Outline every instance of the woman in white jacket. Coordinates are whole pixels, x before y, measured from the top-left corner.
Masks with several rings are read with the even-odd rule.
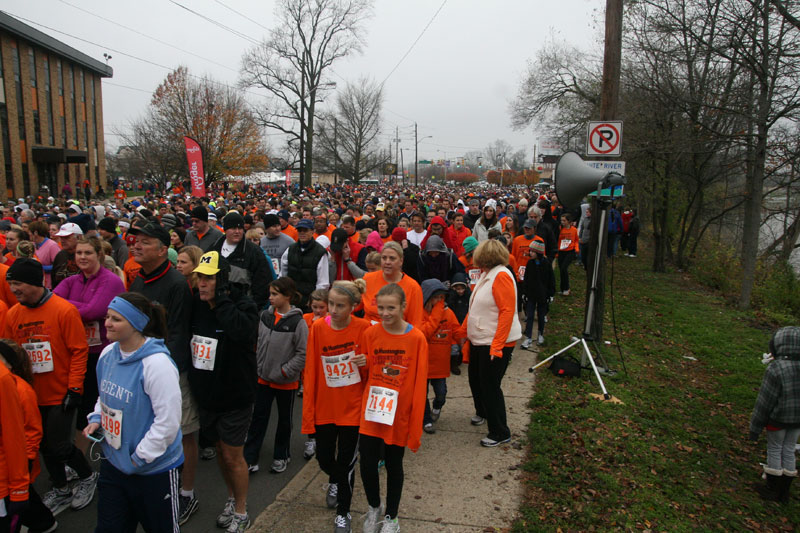
[[[490,230],[495,229],[502,233],[502,227],[497,217],[496,210],[493,204],[488,204],[484,206],[484,207],[481,217],[476,222],[473,228],[473,236],[477,239],[479,243],[483,242],[489,239],[488,234]]]

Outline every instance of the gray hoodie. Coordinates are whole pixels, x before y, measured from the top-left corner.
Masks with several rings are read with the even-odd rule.
[[[298,380],[305,365],[306,348],[308,333],[308,327],[299,308],[292,307],[276,324],[273,305],[261,313],[258,328],[258,338],[256,359],[258,376],[266,381],[278,384],[285,384],[292,383]]]

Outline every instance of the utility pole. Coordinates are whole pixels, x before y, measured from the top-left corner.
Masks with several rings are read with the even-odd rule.
[[[605,44],[601,96],[600,120],[613,120],[617,118],[620,85],[623,0],[606,0],[605,29]],[[591,327],[591,338],[599,346],[602,339],[604,312],[604,295],[606,250],[598,248],[599,235],[607,236],[607,223],[601,227],[600,220],[607,221],[610,207],[613,200],[613,187],[612,196],[608,201],[602,201],[598,196],[592,200],[591,233],[587,276],[586,307],[587,313],[589,309],[589,300],[592,290],[593,269],[597,264],[598,272],[594,294],[595,307]],[[605,216],[601,216],[602,209],[606,211]],[[594,257],[598,253],[599,261]]]
[[[300,114],[300,134],[299,163],[299,181],[300,189],[304,188],[304,181],[305,141],[305,78],[304,61],[301,59],[301,90],[300,107],[301,105]]]
[[[396,129],[396,136],[394,140],[395,144],[395,169],[396,169],[394,182],[396,183],[396,173],[400,163],[399,156],[399,141],[400,143],[399,134],[399,125]]]
[[[415,131],[414,129],[415,143],[415,153],[414,155],[415,159],[414,168],[415,172],[414,177],[415,177],[414,184],[416,188],[418,185],[418,133],[417,124],[415,121],[414,125]]]
[[[401,177],[403,186],[405,186],[405,180],[404,159],[404,155],[403,153],[404,149],[400,149],[400,163],[401,167],[399,169],[401,173]]]
[[[338,118],[334,117],[334,177],[334,184],[338,184]]]

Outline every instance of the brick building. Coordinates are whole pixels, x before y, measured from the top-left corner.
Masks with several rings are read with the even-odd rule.
[[[58,196],[67,180],[75,194],[81,192],[75,188],[88,180],[94,192],[99,183],[106,189],[101,78],[113,76],[112,68],[18,20],[0,11],[0,135],[2,139],[0,154],[0,199],[13,199],[44,194],[47,186],[47,195]]]

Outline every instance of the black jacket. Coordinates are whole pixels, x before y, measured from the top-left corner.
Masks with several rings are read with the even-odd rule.
[[[169,260],[166,260],[150,274],[145,274],[141,269],[129,288],[130,291],[140,293],[152,302],[163,305],[166,309],[168,332],[166,343],[172,357],[178,368],[179,372],[186,372],[191,365],[190,346],[190,327],[192,296],[187,280],[179,271],[171,266]]]
[[[272,279],[265,255],[259,246],[243,238],[237,245],[233,252],[226,258],[231,268],[229,276],[229,283],[239,286],[252,297],[258,309],[264,308],[267,304],[269,292],[268,286]],[[216,251],[220,253],[225,240],[224,234],[208,251]]]
[[[217,296],[214,310],[196,294],[193,298],[191,328],[191,334],[218,339],[214,368],[210,371],[190,367],[189,372],[190,387],[199,406],[209,411],[220,412],[242,409],[254,403],[257,379],[255,350],[258,316],[258,310],[252,298],[233,287],[231,295]]]
[[[523,280],[523,291],[530,302],[542,303],[555,294],[555,279],[552,267],[550,261],[546,256],[539,259],[531,258],[527,263]]]
[[[463,295],[459,296],[451,285],[446,299],[447,307],[451,309],[459,322],[462,324],[469,310],[469,303],[471,295],[467,276],[463,273],[456,273],[452,279],[452,283],[460,282],[466,284],[466,289]]]
[[[554,233],[550,224],[540,220],[536,228],[536,235],[542,238],[545,243],[545,255],[549,258],[554,258],[557,251],[557,241],[558,233]]]

